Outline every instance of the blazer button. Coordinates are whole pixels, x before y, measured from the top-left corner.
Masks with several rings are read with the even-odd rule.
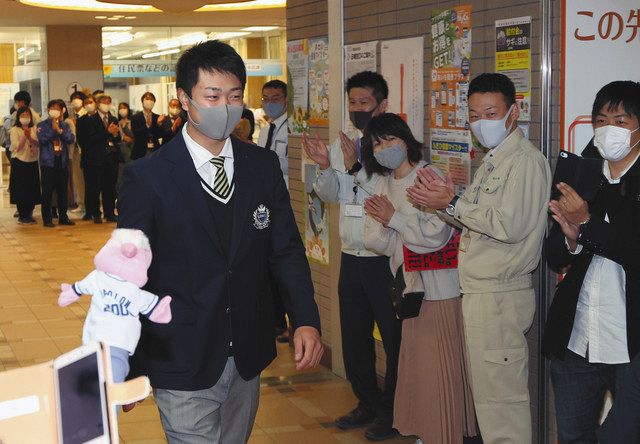
[[[232,275],[232,273],[233,273],[231,269],[228,270],[228,275]]]
[[[231,310],[228,306],[225,311],[228,315],[231,311]]]

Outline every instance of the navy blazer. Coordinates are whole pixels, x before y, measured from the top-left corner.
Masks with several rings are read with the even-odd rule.
[[[134,137],[134,140],[131,155],[131,159],[133,160],[141,158],[145,156],[149,150],[148,146],[149,138],[153,144],[152,152],[160,147],[159,139],[163,137],[163,126],[158,124],[159,115],[155,113],[151,114],[151,127],[146,127],[146,120],[143,111],[139,111],[131,117],[131,126]]]
[[[203,189],[182,135],[178,133],[174,139],[155,153],[127,166],[118,200],[118,227],[142,229],[149,237],[153,253],[146,289],[160,296],[171,295],[173,320],[168,324],[156,324],[142,317],[142,335],[132,362],[132,375],[147,374],[156,389],[197,390],[213,386],[221,375],[227,360],[231,340],[238,373],[246,380],[256,377],[275,357],[273,306],[269,282],[270,267],[285,295],[285,304],[293,327],[312,326],[320,330],[320,324],[309,267],[277,156],[273,152],[232,138],[234,165],[233,225],[228,258],[224,252]],[[262,205],[268,209],[269,223],[265,224],[265,212],[257,211]]]
[[[81,166],[84,168],[90,166],[103,166],[106,162],[117,163],[119,158],[119,144],[121,141],[120,133],[116,136],[111,135],[105,127],[99,112],[92,115],[86,114],[81,117],[77,120],[77,141],[81,148]],[[109,124],[113,124],[118,125],[118,121],[110,112],[108,115]]]

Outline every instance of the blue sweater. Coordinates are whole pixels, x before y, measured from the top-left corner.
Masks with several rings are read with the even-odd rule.
[[[60,130],[61,128],[63,133],[59,134],[53,129],[52,120],[49,118],[37,124],[37,135],[40,146],[40,154],[39,161],[41,167],[54,167],[54,140],[58,137],[62,149],[61,156],[62,167],[66,168],[68,163],[69,155],[69,145],[75,141],[75,137],[72,132],[70,127],[67,123],[63,122],[58,123]]]

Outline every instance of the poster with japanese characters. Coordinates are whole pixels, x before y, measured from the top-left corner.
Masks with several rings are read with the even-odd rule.
[[[377,41],[371,41],[362,43],[347,45],[344,47],[345,69],[345,81],[358,72],[367,71],[377,72]],[[345,113],[343,129],[348,135],[356,130],[349,118],[348,107],[348,98],[345,93]]]
[[[520,110],[519,121],[527,122],[531,121],[531,51],[530,47],[531,33],[531,16],[516,18],[495,21],[496,49],[495,61],[497,73],[502,73],[511,79],[516,89],[516,102]]]
[[[451,176],[458,193],[463,192],[471,179],[471,159],[473,151],[468,121],[468,106],[467,97],[470,75],[471,41],[471,6],[461,6],[448,9],[431,11],[431,29],[432,65],[430,89],[430,133],[431,137],[430,152],[432,162],[446,174]]]
[[[593,136],[591,121],[591,110],[595,96],[600,88],[614,80],[627,80],[640,81],[640,5],[638,0],[618,0],[614,2],[597,0],[583,0],[577,1],[563,0],[562,5],[563,34],[562,53],[561,134],[561,148],[579,154]]]
[[[305,39],[287,42],[287,63],[288,111],[288,123],[290,134],[301,134],[307,130],[309,117],[308,108],[308,41]]]
[[[316,164],[303,164],[307,178],[303,191],[303,201],[305,204],[303,208],[304,217],[305,235],[304,241],[305,245],[306,255],[309,260],[324,265],[329,265],[329,205],[322,201],[313,188],[313,178],[316,177],[316,171],[318,167]]]
[[[424,85],[423,69],[424,40],[423,36],[414,38],[385,41],[381,42],[381,73],[387,82],[389,88],[388,107],[387,111],[398,114],[408,125],[417,140],[424,141]]]
[[[329,86],[328,45],[328,38],[322,38],[309,40],[309,69],[308,73],[309,93],[309,123],[313,125],[322,126],[328,126],[329,98],[328,94]]]

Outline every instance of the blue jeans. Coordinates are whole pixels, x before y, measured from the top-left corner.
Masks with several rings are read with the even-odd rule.
[[[564,360],[553,358],[550,365],[552,386],[554,391],[558,436],[559,442],[563,444],[594,444],[598,442],[595,432],[599,425],[599,418],[603,407],[606,391],[610,390],[613,396],[620,391],[623,378],[630,364],[610,364],[590,363],[584,358],[567,349]]]

